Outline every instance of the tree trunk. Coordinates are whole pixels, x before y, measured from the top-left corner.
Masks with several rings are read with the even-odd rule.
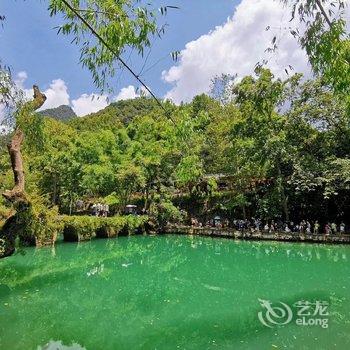
[[[10,157],[12,170],[14,175],[14,182],[15,184],[12,190],[8,190],[3,193],[4,197],[11,202],[26,201],[26,197],[24,189],[25,183],[23,165],[23,161],[21,153],[21,146],[23,141],[24,135],[22,131],[18,128],[16,128],[15,132],[10,142],[7,146]]]
[[[14,204],[27,204],[28,200],[25,191],[25,176],[23,166],[23,160],[21,152],[21,148],[24,137],[23,131],[17,126],[14,134],[10,142],[7,146],[11,161],[11,166],[13,171],[15,184],[12,190],[8,190],[3,193],[3,196],[8,200]],[[32,101],[25,103],[20,112],[21,113],[30,113],[36,110],[42,106],[46,99],[46,96],[39,91],[38,87],[34,85],[33,87],[34,95],[33,94],[34,99]]]
[[[278,171],[278,177],[277,181],[278,189],[280,193],[281,197],[282,205],[284,216],[286,222],[289,222],[289,214],[288,201],[288,197],[285,192],[285,188],[283,182],[283,178],[280,166],[279,164],[277,169]]]
[[[53,205],[57,205],[57,178],[56,174],[54,174],[53,179],[53,192],[52,199],[51,201]]]
[[[282,195],[282,201],[283,209],[286,223],[287,222],[291,221],[290,220],[289,215],[288,200],[288,196],[285,195],[285,192],[283,188]]]
[[[7,146],[10,157],[12,170],[14,177],[14,186],[12,190],[8,190],[3,193],[3,197],[12,203],[16,210],[16,214],[7,219],[0,233],[0,257],[11,255],[15,249],[15,240],[21,230],[23,231],[24,225],[22,212],[30,211],[31,204],[25,192],[25,176],[21,151],[22,142],[24,138],[24,133],[17,124],[11,140]],[[34,93],[33,100],[25,103],[19,111],[18,118],[24,117],[41,107],[46,100],[46,96],[40,92],[37,86],[33,86]]]
[[[246,207],[244,204],[242,207],[243,217],[243,218],[245,221],[247,217],[246,212]]]
[[[147,186],[144,193],[144,199],[145,197],[144,205],[142,210],[142,214],[145,214],[146,213],[148,208],[149,194],[148,186]]]

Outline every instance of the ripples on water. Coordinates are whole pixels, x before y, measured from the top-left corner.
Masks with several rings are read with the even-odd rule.
[[[149,237],[139,236],[112,240],[100,240],[79,244],[60,244],[54,249],[28,249],[25,256],[17,255],[0,261],[0,349],[93,349],[269,349],[273,348],[280,349],[350,349],[349,263],[350,246],[268,242],[250,242],[194,237],[169,236]],[[258,298],[291,305],[300,300],[324,300],[330,303],[329,329],[314,326],[298,326],[292,323],[281,327],[267,328],[259,322],[257,315],[261,308]]]

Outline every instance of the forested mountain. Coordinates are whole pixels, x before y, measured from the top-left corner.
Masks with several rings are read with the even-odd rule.
[[[43,116],[50,117],[62,121],[67,121],[69,120],[77,117],[75,113],[71,107],[66,105],[62,105],[60,106],[55,108],[43,110],[37,113]]]
[[[161,109],[154,100],[149,98],[142,97],[129,100],[123,100],[112,103],[102,110],[83,117],[83,119],[75,119],[70,121],[70,125],[79,130],[94,130],[98,124],[98,128],[109,128],[116,129],[120,123],[127,125],[137,116],[143,116],[153,111]]]

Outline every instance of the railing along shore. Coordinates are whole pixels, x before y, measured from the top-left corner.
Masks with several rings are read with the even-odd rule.
[[[336,244],[350,244],[350,234],[342,234],[338,233],[334,234],[310,234],[295,232],[288,233],[284,232],[276,231],[272,233],[260,231],[255,231],[245,230],[241,231],[231,228],[205,227],[174,225],[168,225],[165,229],[165,233],[193,235],[228,238],[247,240],[257,240],[276,241],[299,242],[329,243]]]

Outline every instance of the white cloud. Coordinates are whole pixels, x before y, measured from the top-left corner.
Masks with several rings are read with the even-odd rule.
[[[162,73],[163,79],[168,83],[173,84],[173,88],[165,96],[177,103],[191,100],[195,95],[209,91],[212,77],[223,74],[237,74],[241,77],[252,73],[257,62],[269,58],[268,66],[277,77],[286,77],[285,68],[291,64],[296,72],[310,73],[305,53],[301,50],[297,42],[292,36],[287,34],[289,25],[290,11],[278,1],[272,0],[242,0],[232,17],[228,19],[226,23],[194,41],[187,43],[184,50],[182,50],[179,64]],[[271,41],[276,32],[281,39],[277,53],[269,54],[264,51],[271,46]],[[265,30],[267,26],[272,27],[270,31]]]
[[[93,93],[91,94],[82,94],[78,99],[72,100],[72,107],[75,113],[79,116],[83,116],[92,113],[94,113],[104,108],[108,105],[108,97],[105,95],[98,95]]]
[[[99,111],[107,106],[109,97],[108,95],[101,95],[94,93],[88,94],[84,93],[77,98],[71,100],[68,92],[68,88],[64,80],[60,79],[54,79],[51,83],[49,88],[43,91],[47,98],[43,106],[38,110],[43,110],[57,107],[63,105],[68,105],[72,107],[74,111],[78,116],[82,116]],[[116,101],[136,98],[142,95],[147,95],[145,89],[140,89],[140,93],[132,84],[130,86],[122,88],[115,98],[111,99]],[[34,90],[25,88],[25,83],[28,77],[27,73],[24,70],[16,74],[15,82],[19,88],[23,90],[26,99],[32,99]],[[4,114],[3,108],[0,104],[0,121]]]
[[[17,75],[15,81],[15,82],[19,88],[24,89],[24,82],[27,80],[28,76],[26,72],[24,71],[20,71]]]
[[[61,79],[54,79],[51,83],[49,88],[43,91],[47,98],[43,106],[39,110],[57,107],[61,105],[70,105],[70,100],[68,92],[68,88],[65,82]],[[29,89],[25,88],[25,83],[28,77],[27,73],[24,71],[20,71],[16,76],[15,82],[18,87],[23,90],[25,98],[29,100],[33,98],[33,92],[32,88]]]
[[[73,109],[78,116],[82,116],[99,111],[108,105],[108,99],[106,95],[99,95],[94,93],[88,94],[83,94],[76,99],[71,100],[68,92],[68,88],[64,80],[60,79],[54,79],[51,83],[49,88],[43,91],[47,98],[43,106],[38,110],[43,110],[51,108],[55,108],[64,105],[72,106]],[[32,99],[34,90],[25,88],[25,83],[28,77],[27,73],[25,71],[21,71],[16,76],[15,81],[18,87],[24,91],[24,94],[27,99]]]
[[[83,94],[77,99],[71,101],[72,107],[75,112],[78,116],[83,116],[92,113],[94,113],[104,108],[108,105],[108,101],[109,97],[106,95],[100,95],[92,93],[93,94]],[[136,97],[140,97],[140,94],[145,95],[148,95],[144,91],[144,89],[140,89],[140,93],[137,90],[133,85],[129,85],[129,86],[122,88],[115,98],[112,98],[112,100],[117,101],[138,98]]]
[[[139,95],[136,91],[135,87],[132,85],[127,86],[129,87],[125,87],[121,89],[119,93],[116,97],[115,100],[117,101],[121,100],[134,99],[138,97],[139,97]]]
[[[71,101],[73,109],[78,116],[83,116],[92,113],[96,112],[104,108],[108,105],[108,95],[100,95],[92,93],[91,95],[85,94],[81,95],[78,99]],[[138,98],[142,95],[147,97],[147,91],[143,88],[140,89],[140,93],[132,84],[128,86],[123,88],[120,91],[112,100],[116,101],[132,99]]]
[[[42,108],[43,109],[54,108],[63,105],[69,105],[69,98],[68,89],[66,83],[61,79],[56,79],[51,82],[50,87],[50,88],[42,92],[46,95],[47,99]]]

